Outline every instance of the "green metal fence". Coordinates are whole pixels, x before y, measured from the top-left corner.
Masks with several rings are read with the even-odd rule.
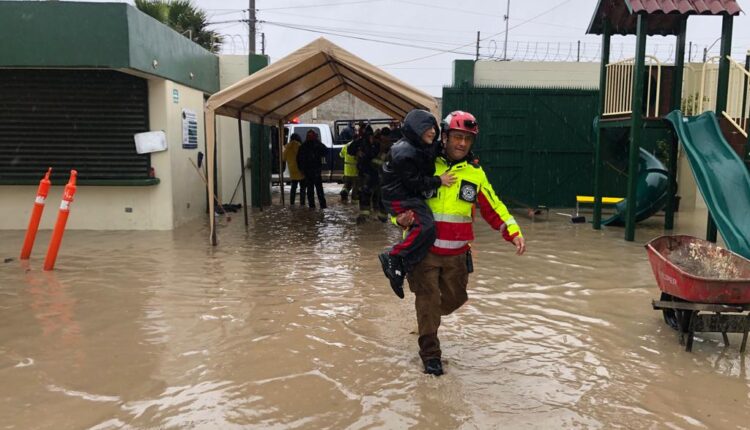
[[[443,113],[464,109],[476,115],[480,126],[480,132],[474,150],[498,194],[510,206],[574,207],[576,195],[593,195],[593,158],[594,153],[593,122],[598,112],[598,90],[545,88],[498,88],[464,87],[460,88],[443,88]],[[605,162],[604,193],[608,196],[624,196],[625,185],[622,166],[618,166],[621,154],[614,154]]]

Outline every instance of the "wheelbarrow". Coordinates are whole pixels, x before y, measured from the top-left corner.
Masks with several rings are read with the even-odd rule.
[[[740,351],[745,352],[750,325],[750,260],[705,240],[689,236],[678,235],[657,237],[645,245],[653,272],[661,293],[660,301],[652,300],[652,307],[656,310],[662,310],[664,321],[679,333],[680,344],[684,344],[687,352],[692,351],[693,339],[695,332],[714,332],[721,333],[726,346],[730,345],[727,333],[739,333],[743,335]]]

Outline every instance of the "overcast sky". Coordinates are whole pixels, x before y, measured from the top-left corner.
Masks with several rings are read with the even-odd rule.
[[[436,96],[441,96],[441,87],[451,83],[453,59],[474,59],[477,31],[481,31],[480,58],[502,59],[507,0],[256,0],[257,20],[266,21],[257,28],[266,35],[266,52],[274,62],[318,37],[323,36],[367,61]],[[577,42],[581,41],[581,61],[590,61],[598,59],[600,36],[584,36],[597,0],[511,0],[507,56],[514,61],[545,60],[577,60]],[[225,53],[247,53],[247,24],[240,22],[225,22],[247,18],[248,0],[193,0],[194,4],[206,10],[213,29],[226,36]],[[701,61],[703,48],[714,43],[721,33],[721,17],[692,16],[688,21],[688,40],[694,43],[693,60]],[[750,46],[750,18],[743,14],[734,19],[733,55],[741,60]],[[673,61],[674,37],[655,36],[648,39],[648,51],[665,60]],[[613,40],[613,56],[623,58],[633,56],[633,37],[615,36]],[[750,10],[750,0],[739,0],[740,7]],[[718,42],[710,52],[718,53]],[[261,49],[258,35],[257,52]]]

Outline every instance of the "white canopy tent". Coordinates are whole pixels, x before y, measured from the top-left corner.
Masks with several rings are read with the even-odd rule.
[[[431,96],[409,85],[323,38],[319,38],[267,67],[211,96],[205,104],[209,207],[210,229],[210,240],[213,246],[218,242],[215,229],[214,196],[215,116],[222,115],[243,120],[265,125],[277,125],[280,133],[279,146],[283,145],[283,126],[285,121],[308,111],[344,91],[349,93],[396,119],[403,119],[408,112],[415,108],[428,110],[439,118],[437,101]]]

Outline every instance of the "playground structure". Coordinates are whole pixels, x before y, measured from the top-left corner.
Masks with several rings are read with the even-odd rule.
[[[692,2],[684,0],[600,0],[588,32],[603,35],[603,47],[600,81],[600,116],[595,120],[596,134],[594,201],[594,228],[617,221],[625,224],[625,240],[634,241],[635,223],[651,215],[666,205],[665,230],[673,229],[678,144],[681,143],[709,212],[706,241],[688,236],[662,236],[647,243],[647,250],[657,284],[662,292],[660,300],[652,302],[653,309],[662,311],[666,323],[679,332],[680,343],[691,352],[695,332],[721,332],[725,346],[729,345],[728,333],[742,333],[741,352],[745,351],[750,330],[750,219],[750,175],[746,161],[748,153],[748,86],[750,71],[730,58],[733,17],[741,12],[735,0]],[[681,110],[686,28],[687,20],[690,14],[721,15],[722,19],[721,54],[703,64],[700,89],[696,97],[688,97],[686,106],[694,116],[684,116]],[[627,197],[617,216],[601,222],[601,182],[602,148],[606,142],[604,129],[626,129],[629,133]],[[664,79],[661,63],[645,55],[646,37],[653,34],[677,35],[676,60],[669,79]],[[656,159],[650,160],[642,147],[645,128],[659,128],[672,131],[667,170]],[[634,34],[637,38],[635,59],[608,64],[610,38],[612,34]],[[718,70],[715,75],[716,95],[712,105],[707,100],[708,67],[718,60]],[[716,246],[717,230],[721,233],[729,251]],[[667,82],[671,83],[668,93],[661,86]]]
[[[625,224],[625,240],[634,241],[636,223],[658,211],[665,204],[665,229],[670,230],[674,225],[674,205],[676,189],[677,149],[679,139],[688,153],[698,146],[730,146],[738,155],[734,158],[724,157],[730,170],[743,177],[748,174],[743,162],[747,154],[748,98],[747,82],[750,77],[747,68],[730,58],[733,18],[742,11],[735,0],[718,0],[699,2],[655,0],[648,2],[637,0],[599,0],[587,33],[601,35],[603,48],[600,70],[600,110],[595,122],[596,144],[595,152],[593,229],[615,222]],[[722,16],[722,28],[720,56],[709,60],[703,70],[699,95],[687,98],[693,115],[712,108],[718,113],[721,133],[703,133],[701,137],[711,137],[710,141],[685,141],[694,137],[689,133],[680,133],[680,120],[665,122],[665,113],[681,110],[687,20],[690,15]],[[601,218],[602,200],[601,184],[602,166],[602,148],[609,143],[605,131],[618,129],[628,133],[628,175],[626,199],[619,204],[618,216],[603,222]],[[644,129],[670,130],[676,129],[669,145],[668,166],[663,169],[643,157]],[[646,38],[652,35],[676,35],[675,63],[673,67],[665,67],[656,58],[645,56]],[[636,35],[636,50],[634,58],[609,64],[611,35]],[[713,219],[717,210],[710,198],[706,198],[709,209],[707,239],[715,242],[717,229]],[[700,190],[704,193],[709,189],[699,184],[714,182],[701,177],[704,173],[696,170],[692,159],[701,157],[699,149],[691,160]],[[716,94],[710,104],[707,99],[709,81],[716,83]],[[728,224],[748,222],[736,212],[731,212]],[[710,64],[718,62],[718,73],[711,75]],[[723,167],[707,174],[728,174],[728,170]],[[654,179],[665,174],[666,182]],[[743,169],[735,169],[738,160]],[[701,127],[708,127],[704,119]]]

